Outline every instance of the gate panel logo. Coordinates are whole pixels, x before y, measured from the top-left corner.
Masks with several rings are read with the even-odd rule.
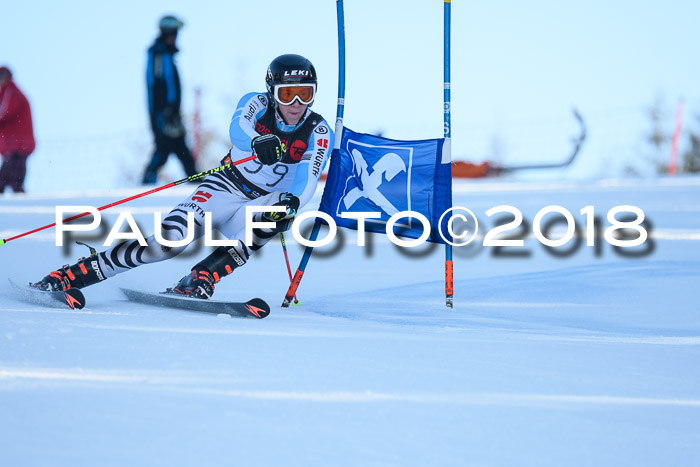
[[[349,176],[344,182],[345,186],[338,205],[336,215],[340,216],[340,212],[379,212],[383,215],[380,220],[374,220],[368,219],[367,222],[376,222],[385,223],[394,214],[401,211],[411,210],[411,178],[413,159],[413,148],[383,145],[374,145],[348,139],[345,150],[350,154],[353,166]],[[411,219],[407,217],[405,226],[410,227]]]

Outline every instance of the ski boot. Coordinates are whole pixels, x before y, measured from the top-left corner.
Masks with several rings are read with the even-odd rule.
[[[184,277],[172,288],[168,288],[165,293],[174,294],[203,299],[209,299],[213,295],[215,288],[215,284],[241,266],[247,262],[233,248],[229,249],[226,247],[219,247],[207,257],[192,268],[191,273]]]
[[[107,279],[100,268],[96,250],[88,246],[91,253],[89,257],[80,258],[76,264],[72,265],[66,265],[52,272],[41,280],[37,282],[28,284],[32,287],[46,291],[64,291],[73,288],[81,289]]]
[[[173,288],[166,289],[166,293],[180,295],[193,298],[204,299],[209,299],[213,295],[217,281],[213,275],[205,268],[195,266],[191,271],[191,273],[182,278]]]

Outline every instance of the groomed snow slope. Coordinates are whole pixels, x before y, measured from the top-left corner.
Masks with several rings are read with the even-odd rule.
[[[344,231],[345,245],[336,242],[312,258],[298,293],[302,305],[285,309],[279,307],[289,280],[278,240],[274,240],[249,264],[217,285],[217,299],[264,297],[273,307],[271,315],[260,322],[131,304],[120,295],[119,286],[159,290],[179,279],[206,251],[202,248],[187,257],[137,269],[85,290],[89,306],[81,311],[40,308],[0,295],[0,464],[9,466],[335,465],[554,465],[697,465],[700,451],[700,178],[679,178],[641,181],[554,182],[457,182],[453,204],[470,208],[488,229],[493,224],[484,211],[501,204],[516,206],[530,222],[541,208],[554,203],[568,208],[581,223],[580,209],[591,204],[602,217],[614,205],[637,205],[654,225],[649,243],[638,257],[624,256],[605,243],[598,249],[583,244],[564,257],[553,256],[531,237],[515,257],[494,256],[493,248],[473,246],[455,249],[455,310],[444,308],[443,247],[420,247],[409,255],[390,244],[385,236],[372,235],[370,249],[355,246],[355,232]],[[0,282],[37,280],[54,268],[86,254],[84,247],[56,248],[53,229],[7,243],[0,250]],[[127,195],[114,191],[40,196],[3,196],[0,206],[0,237],[5,238],[54,221],[54,205],[103,205]],[[190,192],[173,188],[126,205],[146,232],[152,232],[152,210],[167,211]],[[287,235],[294,268],[303,250]],[[104,213],[111,226],[119,209]]]

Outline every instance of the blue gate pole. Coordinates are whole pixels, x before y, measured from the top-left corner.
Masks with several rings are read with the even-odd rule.
[[[335,128],[335,142],[333,152],[339,151],[342,138],[344,110],[345,86],[345,45],[344,22],[343,0],[337,0],[338,43],[339,49],[339,57],[338,55],[339,65],[338,92],[336,121]]]
[[[442,158],[442,163],[447,163],[451,164],[451,104],[450,57],[450,46],[451,0],[444,0],[444,138]],[[449,308],[453,308],[453,264],[452,245],[446,243],[445,248],[445,283],[446,305]]]
[[[335,128],[335,141],[331,156],[332,158],[339,151],[342,138],[343,126],[345,86],[345,45],[344,22],[343,0],[337,0],[338,43],[339,57],[338,98],[337,103],[337,112]],[[314,247],[307,246],[305,250],[299,265],[286,294],[281,307],[288,307],[296,294],[296,291],[302,278]],[[309,241],[313,242],[317,239],[321,225],[321,221],[317,218],[314,223]]]

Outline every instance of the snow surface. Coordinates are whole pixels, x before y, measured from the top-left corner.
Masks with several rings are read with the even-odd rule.
[[[159,290],[179,279],[206,252],[203,248],[185,258],[140,268],[85,290],[89,306],[80,312],[31,306],[0,293],[0,466],[343,465],[552,465],[700,465],[700,178],[677,178],[567,182],[472,181],[455,183],[454,204],[472,209],[485,227],[491,225],[484,211],[501,204],[514,205],[531,221],[538,210],[550,204],[563,205],[581,222],[580,209],[591,204],[602,217],[613,206],[629,204],[642,208],[653,223],[650,254],[625,258],[604,242],[599,249],[583,245],[565,258],[551,255],[531,237],[524,244],[530,256],[494,257],[493,249],[476,246],[455,249],[455,310],[444,308],[444,247],[420,247],[407,256],[381,235],[371,235],[371,248],[356,247],[354,231],[344,231],[345,245],[336,242],[312,257],[298,293],[302,305],[285,309],[279,307],[289,282],[279,242],[274,239],[253,261],[217,286],[216,299],[262,297],[272,305],[272,315],[260,322],[127,303],[118,290],[120,286]],[[50,271],[87,253],[84,247],[56,248],[53,229],[7,243],[0,251],[0,282],[37,280]],[[54,222],[54,205],[103,205],[127,196],[125,191],[0,197],[0,237],[4,238]],[[152,231],[152,210],[166,211],[190,192],[178,187],[127,204],[144,231]],[[288,234],[286,239],[294,268],[303,251]],[[113,223],[120,209],[105,211],[105,219]]]

